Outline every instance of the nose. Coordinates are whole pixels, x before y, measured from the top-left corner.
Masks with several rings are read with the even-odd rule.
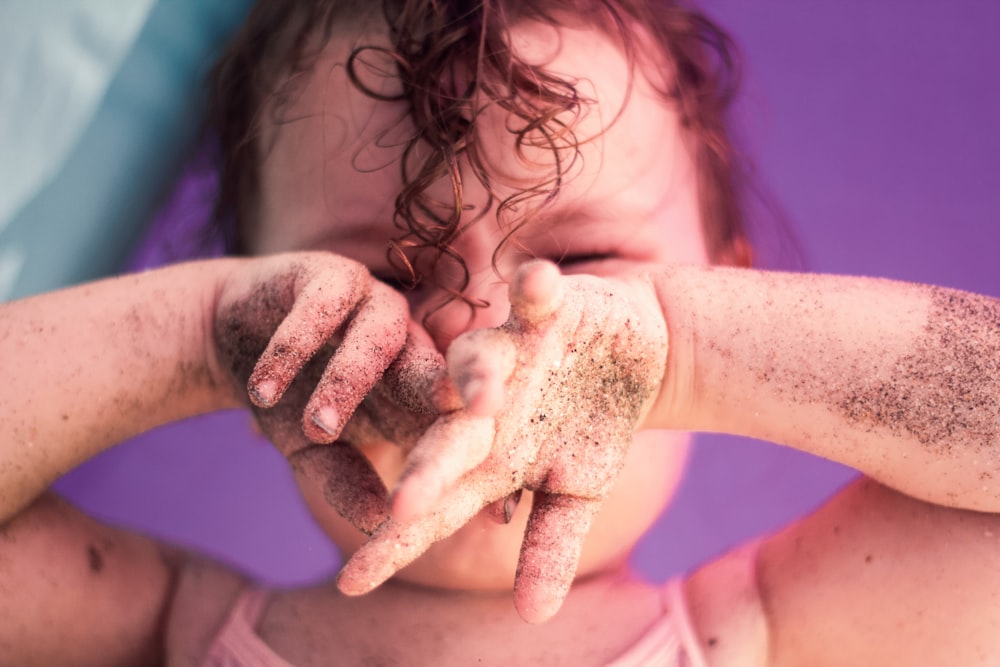
[[[460,297],[445,287],[431,286],[422,289],[419,296],[411,299],[411,312],[414,319],[423,325],[439,351],[443,354],[453,340],[463,333],[474,329],[497,327],[506,322],[510,309],[507,281],[496,274],[491,267],[470,276],[469,284]]]

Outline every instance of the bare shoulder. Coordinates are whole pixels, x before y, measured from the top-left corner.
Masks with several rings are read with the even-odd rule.
[[[697,570],[685,584],[694,630],[711,667],[785,666],[852,667],[859,665],[995,665],[1000,663],[1000,516],[930,505],[901,494],[863,477],[841,491],[817,511],[756,544],[741,548]]]
[[[203,661],[212,641],[227,620],[230,611],[242,591],[248,584],[247,580],[230,568],[204,557],[189,556],[180,572],[175,597],[171,606],[166,633],[166,644],[170,665],[175,666],[199,665]]]
[[[762,543],[758,563],[758,579],[769,630],[768,665],[854,665],[995,665],[1000,663],[1000,516],[931,505],[901,494],[862,477],[815,512]]]
[[[0,664],[108,665],[158,664],[162,659],[163,620],[172,595],[178,561],[178,553],[147,537],[95,521],[55,495],[48,492],[0,529]]]

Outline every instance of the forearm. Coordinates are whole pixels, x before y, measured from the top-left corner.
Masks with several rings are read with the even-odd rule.
[[[218,281],[232,269],[231,259],[187,264],[98,282],[2,305],[0,309],[0,365],[4,375],[0,399],[0,523],[17,513],[43,491],[60,475],[109,446],[155,426],[192,415],[237,404],[230,386],[222,386],[212,365],[210,320]]]
[[[645,425],[739,434],[786,444],[854,467],[899,490],[936,503],[1000,512],[1000,304],[991,298],[939,288],[867,278],[773,273],[743,270],[676,268],[654,278],[670,331],[671,349],[664,390]]]

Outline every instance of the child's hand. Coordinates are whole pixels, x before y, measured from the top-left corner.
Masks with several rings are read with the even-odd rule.
[[[328,253],[303,253],[291,255],[279,255],[246,263],[221,288],[215,308],[214,337],[218,367],[228,374],[242,400],[250,402],[261,430],[295,466],[309,474],[321,476],[329,502],[359,528],[369,533],[387,517],[386,488],[363,455],[347,442],[337,440],[349,418],[394,361],[405,370],[407,354],[400,355],[407,337],[408,309],[404,297],[372,278],[362,264]],[[361,413],[351,427],[365,422]]]
[[[393,499],[393,517],[358,551],[341,572],[339,586],[347,593],[363,593],[378,585],[425,551],[432,543],[453,533],[488,504],[508,510],[523,488],[536,492],[516,574],[515,601],[520,614],[530,621],[544,621],[558,609],[573,580],[583,538],[621,468],[635,428],[658,391],[664,373],[667,344],[666,327],[652,285],[638,278],[629,282],[584,276],[560,276],[554,265],[537,261],[521,268],[511,288],[512,315],[501,328],[471,331],[455,341],[447,353],[450,371],[467,408],[441,417],[419,441]]]

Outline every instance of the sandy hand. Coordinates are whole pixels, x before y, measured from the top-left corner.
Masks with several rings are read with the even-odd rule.
[[[513,498],[524,488],[534,492],[533,504],[522,547],[515,586],[515,605],[524,619],[535,622],[546,620],[558,610],[573,580],[584,536],[623,464],[637,424],[658,391],[663,376],[667,346],[666,327],[652,285],[640,278],[628,281],[582,276],[561,276],[553,264],[533,261],[520,269],[510,289],[511,315],[503,327],[472,331],[458,338],[447,351],[449,369],[467,408],[439,418],[415,447],[393,498],[393,515],[349,561],[339,576],[340,589],[353,595],[371,590],[424,552],[432,543],[455,532],[485,506]]]
[[[363,265],[329,253],[299,253],[265,258],[244,264],[221,289],[215,311],[214,336],[219,367],[227,371],[239,395],[249,402],[261,429],[300,473],[312,476],[324,487],[327,500],[345,517],[365,532],[371,532],[388,517],[387,490],[365,457],[351,443],[349,432],[342,434],[351,416],[358,413],[346,430],[364,430],[367,421],[364,408],[358,410],[363,400],[391,400],[398,395],[410,403],[397,412],[416,414],[434,412],[429,402],[444,374],[443,359],[426,359],[426,346],[406,346],[409,315],[404,297],[373,279]],[[371,391],[380,379],[386,380],[378,391]]]

